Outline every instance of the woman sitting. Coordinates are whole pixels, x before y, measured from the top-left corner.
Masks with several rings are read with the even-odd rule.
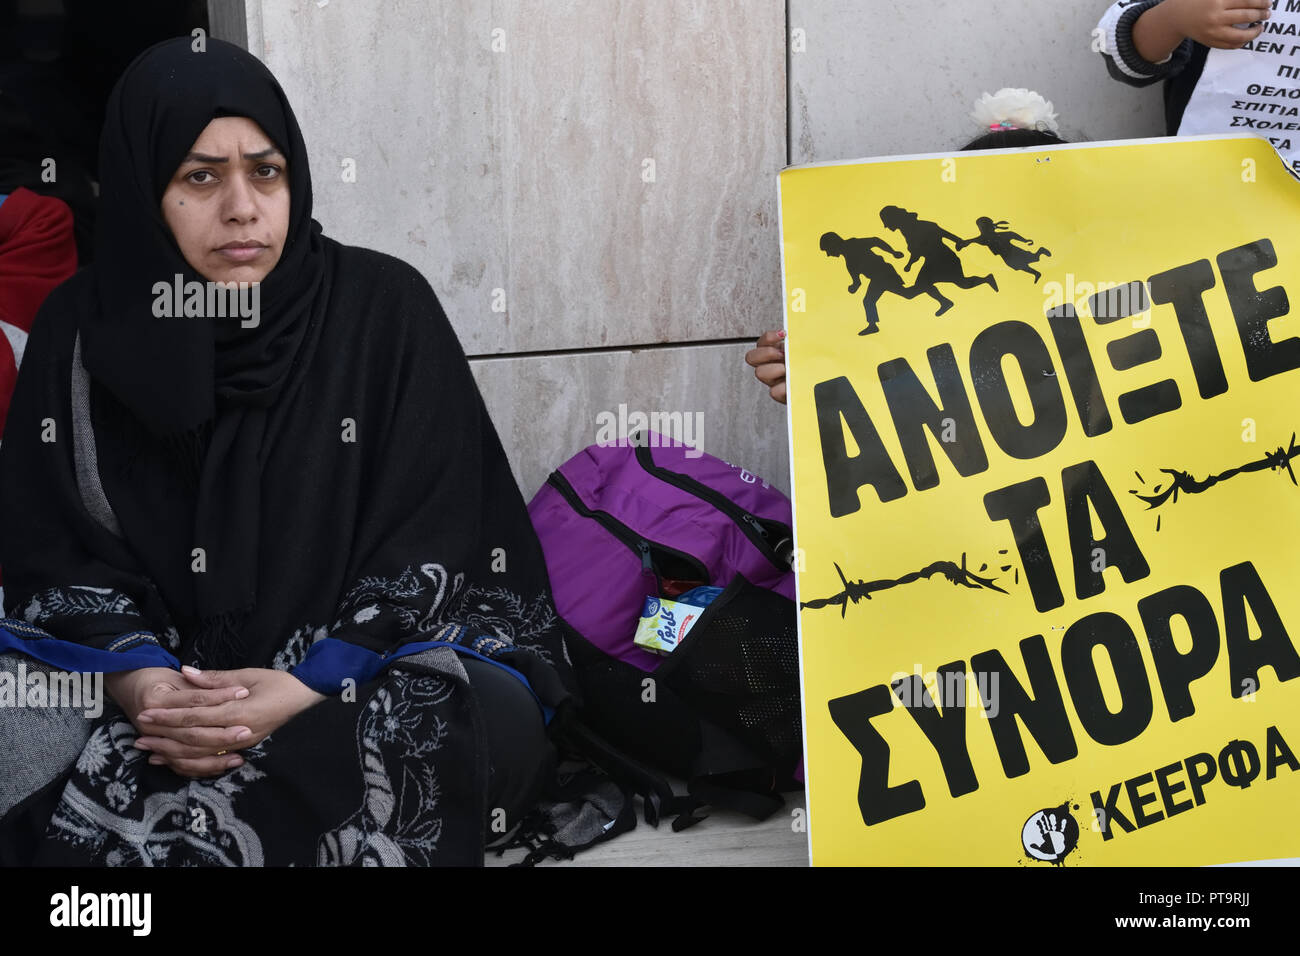
[[[544,722],[567,701],[571,678],[540,552],[516,484],[452,328],[427,282],[402,260],[328,240],[313,219],[310,168],[300,129],[279,84],[256,58],[219,40],[196,52],[187,37],[151,47],[126,70],[112,94],[101,144],[101,203],[96,262],[53,291],[34,322],[0,450],[0,554],[8,619],[0,622],[0,651],[18,652],[67,670],[104,671],[112,698],[73,766],[0,819],[0,862],[54,864],[481,864],[486,836],[514,826],[555,768]]]

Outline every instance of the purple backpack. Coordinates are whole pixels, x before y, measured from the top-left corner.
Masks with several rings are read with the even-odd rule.
[[[799,672],[792,560],[791,504],[784,494],[748,471],[653,433],[616,444],[590,446],[560,466],[537,493],[527,509],[544,551],[557,612],[571,630],[568,644],[583,695],[582,722],[623,754],[689,781],[690,798],[667,809],[680,814],[676,829],[694,822],[693,808],[706,803],[740,810],[761,819],[783,805],[777,792],[798,786],[792,778],[801,755]],[[647,596],[671,598],[700,585],[722,589],[674,651],[662,657],[634,645],[633,639]]]

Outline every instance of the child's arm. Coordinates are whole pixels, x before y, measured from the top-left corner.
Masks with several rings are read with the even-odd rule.
[[[1145,61],[1158,65],[1169,59],[1175,50],[1181,46],[1188,37],[1181,20],[1180,0],[1172,2],[1162,2],[1139,14],[1132,23],[1131,36],[1134,50]]]
[[[1106,10],[1093,33],[1093,49],[1101,53],[1111,77],[1133,86],[1146,86],[1175,75],[1183,70],[1191,56],[1193,41],[1184,35],[1175,35],[1170,28],[1171,13],[1175,13],[1180,0],[1122,0],[1113,4]],[[1136,42],[1140,33],[1145,41],[1140,51]],[[1145,21],[1140,32],[1137,27],[1139,21]]]
[[[1178,75],[1190,58],[1193,42],[1214,48],[1236,49],[1263,33],[1263,24],[1247,29],[1238,29],[1234,24],[1267,20],[1271,13],[1271,0],[1123,0],[1114,4],[1106,11],[1094,32],[1095,47],[1099,46],[1113,77],[1136,86],[1145,86],[1159,79]]]
[[[894,250],[887,242],[882,239],[876,238],[868,240],[869,244],[867,248],[877,248],[890,253],[894,258],[902,258],[902,253]]]

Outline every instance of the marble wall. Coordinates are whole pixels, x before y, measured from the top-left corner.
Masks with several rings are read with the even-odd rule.
[[[1136,91],[1109,80],[1088,36],[1105,3],[1070,0],[934,0],[916,5],[885,0],[620,0],[464,0],[369,2],[331,0],[211,0],[213,32],[246,46],[273,69],[294,104],[312,153],[317,215],[329,235],[401,256],[429,277],[462,340],[526,497],[556,464],[597,438],[597,416],[626,410],[702,416],[702,447],[789,489],[784,410],[768,399],[742,358],[755,336],[782,323],[775,175],[786,163],[937,151],[958,146],[977,132],[966,115],[977,93],[1006,85],[1035,87],[1055,101],[1069,137],[1099,139],[1160,133],[1159,89]]]
[[[1100,55],[1092,51],[1091,33],[1110,0],[928,0],[916,3],[876,0],[789,0],[789,23],[792,41],[789,59],[791,163],[940,152],[958,149],[983,131],[968,117],[977,96],[1006,87],[1035,89],[1053,103],[1060,118],[1062,137],[1074,141],[1096,141],[1164,135],[1161,86],[1136,89],[1111,80]]]
[[[564,353],[546,357],[503,357],[472,360],[472,366],[502,442],[511,455],[521,488],[527,498],[543,483],[550,470],[569,453],[597,441],[602,425],[630,420],[635,411],[647,416],[658,413],[681,438],[723,459],[746,468],[788,491],[787,429],[783,407],[772,401],[742,360],[747,344],[704,343],[655,349],[622,349],[589,353]],[[672,414],[680,411],[680,427]]]

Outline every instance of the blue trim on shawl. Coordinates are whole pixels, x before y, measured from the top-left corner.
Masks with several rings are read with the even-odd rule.
[[[115,638],[108,649],[97,649],[57,638],[40,628],[18,619],[0,618],[0,652],[15,652],[25,654],[49,665],[68,672],[111,673],[148,667],[164,667],[179,671],[180,661],[161,646],[150,631],[132,631]],[[525,676],[516,669],[452,641],[429,641],[409,643],[382,655],[340,639],[326,638],[312,645],[303,661],[289,672],[317,692],[327,695],[340,694],[345,678],[363,683],[372,679],[394,660],[437,647],[449,647],[457,653],[472,657],[499,668],[519,680],[535,699],[548,725],[555,709],[544,705]]]
[[[69,672],[110,673],[147,667],[165,667],[179,671],[180,661],[161,646],[152,632],[144,631],[129,632],[114,639],[107,649],[97,649],[57,638],[40,628],[18,619],[0,617],[0,652],[15,652],[25,654],[56,668]]]
[[[289,672],[317,692],[329,696],[342,692],[344,680],[350,679],[359,684],[369,681],[395,660],[437,647],[448,647],[457,653],[478,659],[501,669],[519,680],[534,698],[542,712],[545,723],[549,724],[554,714],[554,709],[543,704],[527,679],[521,672],[501,662],[471,650],[462,644],[446,641],[427,641],[404,644],[395,650],[380,654],[338,638],[323,638],[311,646],[302,662]]]

